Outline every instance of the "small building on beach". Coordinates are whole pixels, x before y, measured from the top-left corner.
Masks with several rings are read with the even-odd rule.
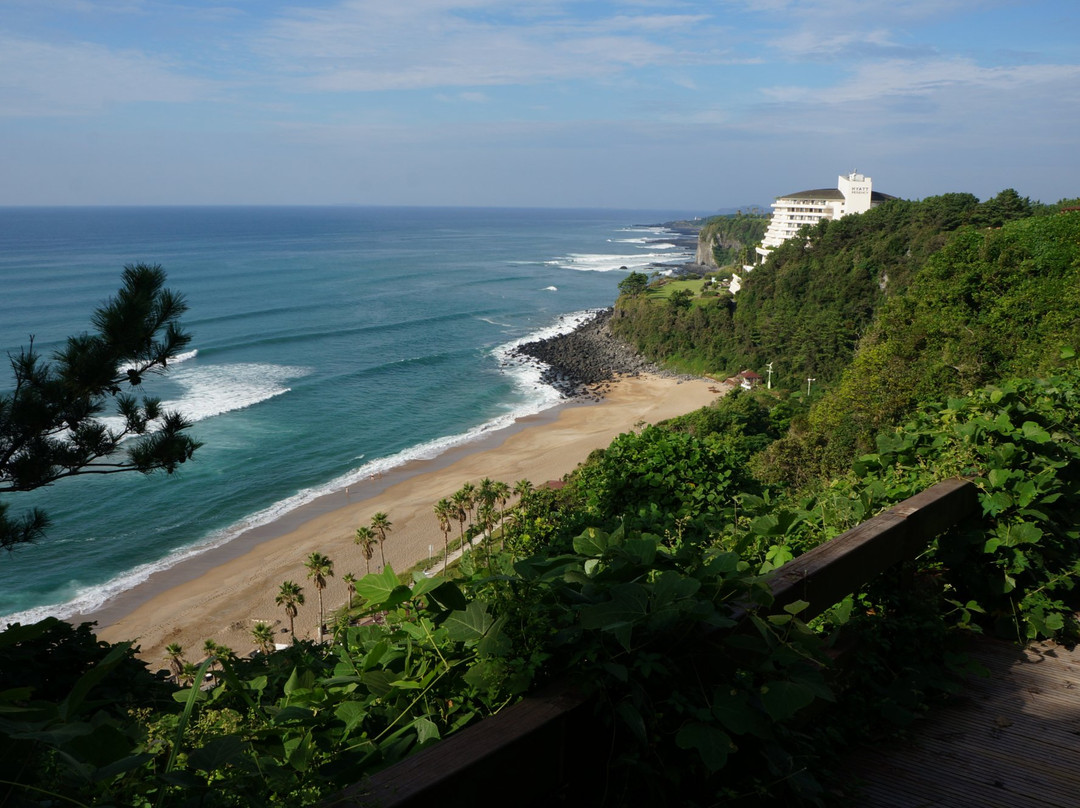
[[[750,370],[744,370],[738,374],[725,380],[724,384],[730,387],[740,387],[746,390],[750,390],[759,385],[762,379],[760,375]]]

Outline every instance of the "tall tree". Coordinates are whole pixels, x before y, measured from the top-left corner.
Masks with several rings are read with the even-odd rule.
[[[473,510],[477,503],[477,493],[476,486],[471,483],[467,482],[462,485],[460,490],[463,496],[463,500],[469,520],[469,526],[471,529],[473,522]]]
[[[464,528],[467,516],[469,505],[469,495],[464,489],[460,489],[452,495],[451,500],[459,526],[461,549],[463,554],[466,546],[464,536]]]
[[[634,271],[618,283],[618,287],[620,294],[631,296],[638,296],[645,293],[647,289],[649,280],[646,274]]]
[[[294,620],[298,613],[298,607],[304,604],[304,598],[302,587],[292,581],[285,581],[281,584],[279,592],[275,598],[275,604],[284,607],[289,620],[290,635],[295,640]]]
[[[147,374],[164,372],[169,362],[189,344],[191,337],[178,324],[187,307],[181,296],[164,287],[165,274],[160,266],[139,264],[124,267],[120,291],[92,314],[93,333],[70,337],[48,362],[35,352],[32,337],[29,347],[10,357],[14,380],[9,393],[0,396],[0,493],[28,491],[77,475],[164,471],[170,473],[191,457],[200,444],[183,432],[191,424],[179,413],[163,410],[159,400],[145,396],[140,399],[131,394]],[[8,548],[40,538],[49,523],[45,513],[37,508],[17,518],[7,516],[8,506],[0,501],[0,547]],[[113,430],[98,419],[111,400],[122,420],[122,426]]]
[[[362,526],[356,529],[354,543],[361,547],[366,563],[366,570],[367,574],[371,574],[370,565],[374,552],[374,547],[377,541],[374,531],[369,526]]]
[[[505,482],[496,480],[493,484],[493,489],[495,498],[499,504],[500,514],[504,511],[509,500],[513,493],[511,487]]]
[[[533,485],[530,480],[523,478],[515,483],[512,492],[520,498],[523,498],[533,491]]]
[[[329,557],[317,552],[312,552],[304,563],[308,572],[308,576],[313,582],[317,590],[319,599],[319,621],[318,636],[319,642],[323,642],[324,618],[323,591],[327,584],[327,579],[333,576],[333,562]]]
[[[169,643],[165,649],[165,658],[169,663],[172,674],[178,681],[184,667],[185,663],[183,656],[183,647],[177,643]]]
[[[356,588],[355,586],[357,579],[356,575],[350,572],[343,575],[343,581],[345,582],[348,593],[348,609],[351,613],[353,606],[353,599],[356,592]]]
[[[452,529],[451,525],[451,521],[456,519],[456,510],[448,498],[442,498],[435,504],[434,509],[435,515],[438,521],[440,529],[444,536],[444,563],[443,572],[446,573],[448,562],[448,537]]]
[[[382,566],[385,570],[386,564],[384,546],[388,533],[392,526],[387,514],[383,512],[376,512],[371,519],[370,526],[378,538]]]

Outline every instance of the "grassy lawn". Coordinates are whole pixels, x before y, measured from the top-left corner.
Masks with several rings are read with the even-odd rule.
[[[689,289],[697,297],[701,295],[704,283],[704,279],[693,279],[691,280],[682,280],[670,281],[657,289],[650,288],[648,294],[650,299],[667,299],[676,291],[682,289]]]

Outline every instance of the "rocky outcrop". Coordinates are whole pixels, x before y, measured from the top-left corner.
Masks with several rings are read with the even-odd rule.
[[[715,238],[715,233],[707,233],[703,230],[699,235],[696,251],[695,259],[695,263],[708,266],[712,268],[718,268],[713,249]]]
[[[609,326],[613,309],[602,310],[569,333],[521,345],[510,353],[517,359],[526,358],[543,363],[542,380],[554,387],[566,398],[601,398],[607,387],[605,383],[620,375],[637,375],[641,373],[676,376],[648,361],[634,350],[628,343],[612,334]]]

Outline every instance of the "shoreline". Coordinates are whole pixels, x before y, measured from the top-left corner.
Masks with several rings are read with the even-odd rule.
[[[68,622],[97,621],[99,638],[112,642],[134,640],[140,647],[140,655],[148,664],[161,663],[165,645],[178,641],[192,659],[199,657],[205,639],[212,639],[243,655],[255,646],[249,631],[256,621],[268,622],[280,633],[287,624],[283,610],[273,604],[280,582],[292,579],[304,587],[308,600],[297,618],[297,636],[313,636],[318,619],[314,590],[306,578],[302,560],[315,550],[331,556],[335,574],[324,593],[328,613],[347,600],[343,573],[365,574],[366,566],[359,548],[351,541],[356,528],[380,510],[388,513],[393,525],[385,545],[387,563],[400,573],[436,551],[443,539],[432,510],[436,500],[449,496],[465,482],[487,477],[513,483],[525,477],[537,485],[570,472],[595,449],[606,447],[615,436],[643,422],[651,423],[702,407],[718,397],[714,380],[651,375],[614,376],[603,384],[603,400],[570,399],[550,409],[523,418],[474,442],[452,448],[432,459],[411,461],[379,478],[322,497],[224,544],[158,573],[91,613],[71,616]],[[371,572],[381,568],[376,553]]]
[[[514,423],[492,431],[472,441],[450,447],[434,457],[412,459],[376,477],[333,490],[282,514],[271,521],[244,530],[225,543],[213,546],[190,557],[152,573],[143,581],[117,594],[99,608],[74,613],[63,619],[72,624],[93,620],[104,628],[119,621],[159,594],[192,581],[221,565],[251,553],[261,545],[289,535],[314,520],[342,509],[360,505],[383,494],[389,489],[417,475],[438,472],[469,454],[497,449],[512,435],[529,427],[554,422],[563,408],[588,405],[586,401],[571,400],[534,414],[518,417]]]

